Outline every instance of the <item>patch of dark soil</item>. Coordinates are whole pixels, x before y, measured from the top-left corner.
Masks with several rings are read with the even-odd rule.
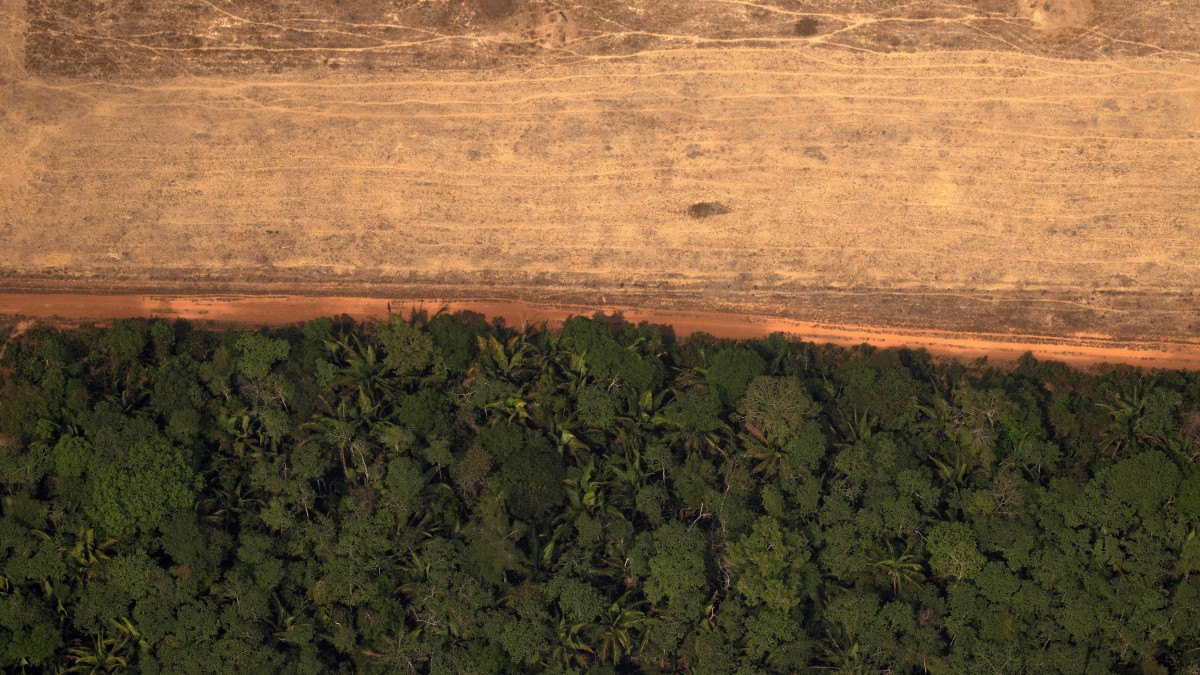
[[[810,37],[819,33],[819,23],[815,18],[807,17],[797,21],[794,25],[794,31],[796,35],[803,37]]]
[[[699,219],[717,215],[721,215],[729,213],[729,209],[720,202],[699,202],[691,205],[688,209],[687,212],[690,217]]]

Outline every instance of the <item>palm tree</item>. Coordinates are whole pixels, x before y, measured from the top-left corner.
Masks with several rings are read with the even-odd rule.
[[[107,635],[95,634],[93,644],[89,647],[74,647],[67,650],[68,658],[73,664],[63,672],[96,673],[110,673],[120,668],[128,667],[128,663],[124,657],[119,654],[117,640]]]
[[[197,501],[196,510],[204,515],[204,519],[210,522],[219,523],[236,517],[245,511],[255,511],[261,508],[263,502],[258,493],[246,485],[243,473],[235,471],[232,475],[222,472],[213,480],[209,482],[211,494]]]
[[[780,469],[784,455],[782,450],[777,446],[769,446],[758,443],[744,435],[740,435],[747,450],[741,456],[758,461],[751,473],[761,473],[765,479],[772,476]]]
[[[1141,419],[1145,410],[1146,397],[1153,389],[1153,384],[1144,388],[1140,380],[1134,383],[1129,393],[1118,392],[1114,394],[1112,404],[1099,403],[1095,405],[1109,410],[1112,422],[1106,434],[1107,440],[1106,450],[1109,446],[1113,448],[1112,458],[1115,459],[1122,448],[1129,450],[1130,446],[1136,446],[1152,437],[1141,432]]]
[[[722,446],[726,445],[733,436],[733,430],[726,422],[718,420],[711,428],[705,429],[685,427],[681,424],[674,424],[674,429],[664,434],[663,439],[668,445],[680,444],[689,455],[694,452],[712,452],[726,457],[726,453]]]
[[[618,423],[631,431],[634,438],[641,436],[638,432],[656,432],[668,426],[668,420],[659,413],[670,390],[666,389],[655,394],[649,390],[643,391],[633,402],[629,415],[616,418]],[[618,433],[619,439],[628,440],[628,436],[622,433]]]
[[[548,435],[555,440],[559,452],[564,455],[568,452],[577,460],[580,452],[585,452],[590,449],[574,433],[579,430],[576,415],[572,413],[562,420],[558,419],[547,410],[545,417],[545,430]]]
[[[528,411],[533,406],[527,398],[519,392],[515,394],[510,394],[484,405],[485,412],[490,411],[495,413],[506,421],[511,422],[515,420],[528,420],[532,418]]]
[[[303,604],[297,612],[288,611],[284,606],[277,593],[272,593],[272,598],[275,609],[273,615],[264,619],[273,630],[273,636],[280,641],[287,642],[288,634],[298,628],[314,626],[311,621],[302,621],[306,618],[302,614],[304,607]]]
[[[554,336],[547,329],[547,322],[543,321],[536,333],[537,372],[553,374],[556,380],[566,380],[565,384],[560,384],[560,389],[570,396],[576,396],[580,388],[586,384],[588,371],[585,359],[585,353],[576,352],[573,338],[564,336]]]
[[[373,346],[368,344],[364,347],[358,337],[354,336],[355,347],[348,346],[345,342],[339,341],[333,344],[339,354],[343,356],[345,364],[338,372],[339,376],[331,383],[336,387],[353,387],[369,401],[378,401],[384,398],[390,398],[392,391],[392,383],[388,375],[388,369],[382,360],[378,359]]]
[[[551,662],[563,669],[578,667],[583,669],[588,667],[590,659],[595,653],[593,649],[585,643],[582,633],[590,627],[588,623],[568,623],[564,618],[560,617],[557,622],[555,632],[558,639],[552,650],[550,658]]]
[[[401,622],[400,629],[396,637],[387,639],[382,651],[374,651],[366,649],[361,649],[362,654],[376,659],[389,669],[385,672],[400,672],[416,674],[425,670],[423,665],[429,661],[428,646],[419,641],[422,633],[422,628],[407,628],[405,622]]]
[[[702,386],[706,383],[707,377],[707,369],[701,367],[696,366],[678,369],[672,383],[672,388],[677,395],[683,390],[697,386]]]
[[[67,558],[80,568],[88,567],[100,561],[109,559],[108,551],[119,541],[113,537],[96,544],[93,528],[85,528],[81,526],[77,534],[74,546],[69,549],[64,546],[59,548],[59,552],[66,552]]]
[[[485,340],[483,336],[477,337],[480,352],[488,357],[496,373],[509,380],[516,381],[528,361],[526,353],[529,347],[526,343],[525,335],[519,334],[502,343],[490,334]]]
[[[418,593],[430,579],[430,564],[423,561],[416,551],[410,549],[408,560],[397,565],[397,569],[407,581],[396,587],[394,593],[412,596]]]
[[[1197,457],[1200,456],[1200,437],[1189,437],[1181,428],[1173,434],[1156,440],[1163,447],[1172,453],[1182,457],[1189,463],[1195,462]]]
[[[954,406],[949,402],[947,392],[939,391],[935,382],[935,391],[927,405],[917,405],[924,417],[916,426],[927,431],[923,439],[931,441],[929,458],[936,468],[936,472],[944,484],[951,486],[956,490],[966,485],[969,479],[976,474],[988,470],[991,460],[991,450],[986,447],[985,439],[971,438],[967,428],[968,416],[965,411]]]
[[[934,439],[941,438],[952,441],[957,440],[960,429],[965,425],[965,416],[962,411],[952,406],[945,395],[935,391],[928,405],[918,405],[918,410],[924,415],[924,419],[917,424],[918,428],[927,430],[925,439]]]
[[[93,529],[81,526],[75,536],[74,545],[67,544],[56,547],[58,552],[62,553],[65,565],[73,571],[73,582],[81,582],[91,577],[90,567],[103,560],[108,560],[112,549],[119,540],[112,538],[96,543]],[[29,530],[31,534],[48,542],[53,542],[60,533],[55,526],[54,535],[38,529]],[[46,583],[47,596],[57,597],[53,587]],[[59,598],[60,610],[65,611]]]
[[[612,511],[605,500],[607,481],[598,480],[594,457],[589,455],[586,459],[568,471],[568,477],[563,481],[567,488],[567,493],[571,509],[563,516],[569,517],[569,521],[574,522],[577,513],[586,513],[590,515]]]
[[[68,658],[73,665],[64,672],[103,673],[110,673],[129,665],[129,660],[134,654],[134,649],[141,653],[148,652],[148,645],[127,617],[119,620],[110,620],[113,628],[94,635],[91,645],[71,647],[67,650]]]
[[[609,658],[614,665],[626,656],[632,656],[640,653],[646,644],[645,627],[649,620],[643,612],[622,605],[627,596],[623,596],[620,600],[614,602],[593,630],[593,641],[599,644],[598,657],[603,660]]]
[[[147,390],[136,390],[131,386],[120,388],[120,394],[110,394],[105,398],[110,402],[116,404],[120,412],[129,416],[134,416],[138,414],[148,414],[144,409],[144,404],[148,399],[151,393]]]
[[[843,447],[850,446],[860,441],[869,441],[878,422],[869,412],[860,414],[856,407],[851,418],[846,417],[843,412],[839,411],[841,430],[844,441],[834,444]]]
[[[636,494],[647,484],[647,475],[643,466],[640,451],[637,447],[625,446],[622,454],[606,455],[605,467],[611,479],[610,484],[616,488],[616,493],[624,503],[626,507],[632,507],[635,503]]]
[[[314,415],[314,420],[300,427],[317,433],[306,441],[315,439],[337,448],[344,475],[347,479],[351,478],[351,471],[346,459],[346,450],[352,448],[362,456],[372,445],[370,441],[372,431],[381,418],[381,406],[371,402],[364,391],[360,390],[358,405],[348,404],[345,398],[339,400],[337,408],[333,409],[331,415]]]
[[[868,665],[862,662],[862,655],[857,641],[852,641],[847,648],[843,648],[827,628],[826,632],[833,650],[826,649],[826,657],[831,663],[831,669],[837,672],[851,674],[864,674],[872,671]]]
[[[258,461],[269,461],[275,458],[278,450],[280,432],[271,433],[266,422],[263,411],[252,411],[239,404],[232,409],[222,407],[218,415],[216,436],[223,454],[218,457],[241,458],[248,458]]]
[[[893,589],[893,594],[898,594],[902,585],[906,582],[919,589],[924,578],[922,572],[923,566],[916,561],[916,556],[906,553],[897,556],[889,543],[887,552],[876,552],[875,556],[877,559],[867,565],[867,573],[873,577],[881,577],[890,581]]]
[[[233,410],[222,407],[218,416],[217,434],[223,450],[231,451],[234,456],[243,457],[248,449],[252,452],[256,450],[261,451],[263,444],[271,442],[255,424],[251,413],[242,405]]]

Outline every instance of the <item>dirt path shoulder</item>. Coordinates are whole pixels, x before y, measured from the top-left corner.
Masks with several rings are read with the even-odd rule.
[[[1107,363],[1121,363],[1150,368],[1200,370],[1200,342],[1119,341],[1099,336],[1054,337],[1033,335],[1004,335],[890,328],[881,326],[827,324],[748,314],[717,312],[678,312],[605,305],[547,305],[495,299],[455,300],[282,295],[258,296],[102,295],[43,293],[0,293],[0,317],[12,320],[35,317],[63,324],[106,321],[119,318],[144,317],[210,322],[214,325],[281,326],[322,316],[348,315],[357,319],[384,318],[389,312],[406,315],[423,310],[432,315],[441,312],[475,312],[490,320],[501,318],[510,326],[533,326],[547,320],[552,327],[570,317],[600,312],[621,317],[628,322],[663,325],[679,339],[700,331],[729,338],[754,338],[781,332],[816,342],[850,346],[867,343],[883,348],[893,347],[924,348],[934,355],[966,361],[984,357],[993,362],[1013,362],[1028,351],[1041,360],[1056,360],[1083,367]]]

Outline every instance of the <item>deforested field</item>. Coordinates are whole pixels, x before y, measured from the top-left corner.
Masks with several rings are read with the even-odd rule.
[[[0,0],[0,283],[9,291],[316,294],[493,301],[749,314],[845,325],[1191,345],[1200,323],[1196,251],[1200,224],[1200,10],[1186,0],[985,0],[969,2],[659,0],[565,3],[501,0],[304,1]]]

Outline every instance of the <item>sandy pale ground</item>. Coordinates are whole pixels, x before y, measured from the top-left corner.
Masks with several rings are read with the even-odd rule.
[[[0,283],[10,291],[118,292],[175,296],[212,293],[316,294],[385,298],[501,299],[547,308],[625,307],[647,312],[730,313],[824,325],[1000,336],[1190,344],[1200,323],[1196,252],[1200,223],[1200,14],[1191,0],[892,2],[593,1],[573,5],[517,0],[287,3],[270,12],[258,1],[0,1]]]

